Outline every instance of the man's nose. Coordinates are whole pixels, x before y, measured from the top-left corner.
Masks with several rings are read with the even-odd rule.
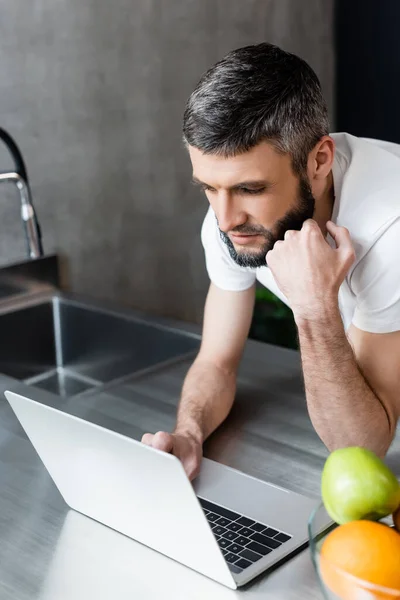
[[[247,220],[244,212],[235,200],[229,195],[225,193],[220,193],[216,202],[213,208],[218,220],[218,224],[221,231],[227,233],[242,224]]]

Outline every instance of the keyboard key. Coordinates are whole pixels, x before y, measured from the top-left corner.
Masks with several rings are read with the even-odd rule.
[[[279,541],[283,543],[291,539],[291,536],[288,535],[283,533],[279,533],[274,539]]]
[[[240,535],[237,539],[236,537],[235,543],[244,546],[246,546],[251,540],[248,538]]]
[[[251,562],[243,558],[237,562],[236,561],[235,566],[241,568],[241,569],[245,569],[246,568],[252,564]]]
[[[237,533],[228,530],[224,530],[226,531],[223,535],[224,538],[229,540],[231,541],[236,540],[237,537],[239,537]]]
[[[262,532],[264,536],[265,534],[267,537],[274,538],[280,532],[272,528],[268,527],[263,530]]]
[[[243,569],[238,567],[237,564],[229,564],[228,562],[228,566],[231,572],[234,573],[238,574],[242,572]]]
[[[254,523],[251,527],[252,530],[258,532],[262,532],[265,528],[266,530],[266,526],[259,523]]]
[[[212,523],[218,519],[219,519],[219,515],[210,512],[207,516],[207,520]]]
[[[222,552],[225,557],[227,554],[229,554],[229,550],[227,549],[221,549]]]
[[[198,498],[202,507],[211,511],[217,514],[221,517],[225,517],[230,520],[235,521],[241,516],[239,514],[215,504],[201,498]]]
[[[263,545],[253,541],[254,542],[250,542],[246,548],[258,553],[263,556],[264,556],[271,552],[273,550]],[[229,548],[232,552],[233,550],[232,551],[230,546]]]
[[[226,532],[227,532],[226,528],[222,527],[218,525],[214,528],[213,529],[214,535],[218,535],[221,536]],[[234,535],[236,535],[235,533]]]
[[[205,509],[203,509],[204,514],[207,515],[211,512],[210,511]]]
[[[226,549],[230,552],[235,554],[239,554],[243,549],[244,551],[244,547],[240,545],[235,542],[235,543],[232,544]]]
[[[219,546],[222,550],[222,548],[227,548],[231,543],[231,541],[223,538],[219,538],[218,541]]]
[[[243,527],[238,533],[242,536],[248,537],[252,535],[254,532],[254,530],[247,528]]]
[[[233,563],[239,559],[239,557],[231,552],[230,552],[225,555],[225,560],[229,563]]]
[[[259,560],[259,559],[263,557],[259,554],[246,548],[240,554],[241,557],[246,559],[252,562],[255,562]]]
[[[253,523],[254,525],[255,521],[245,517],[239,517],[241,518],[237,519],[237,522],[245,527],[250,527]]]
[[[274,539],[269,538],[260,533],[254,533],[251,537],[251,539],[264,545],[272,549],[274,549],[278,548],[281,544],[282,543]]]
[[[235,532],[240,530],[242,527],[239,523],[235,522],[231,522],[225,526],[230,530]]]
[[[226,517],[220,517],[217,522],[219,526],[220,525],[224,527],[227,527],[228,524],[230,524],[230,520],[225,518]]]

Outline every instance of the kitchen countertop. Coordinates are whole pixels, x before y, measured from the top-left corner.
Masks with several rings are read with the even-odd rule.
[[[262,576],[243,590],[232,591],[85,517],[68,509],[3,396],[4,389],[16,388],[22,393],[30,388],[0,375],[0,596],[2,600],[128,600],[153,600],[162,596],[164,600],[231,600],[238,599],[311,600],[321,598],[308,550],[302,552],[269,574]],[[249,341],[246,348],[239,375],[237,397],[230,417],[205,444],[204,455],[249,474],[318,499],[320,475],[327,451],[313,429],[306,410],[299,356],[297,352]],[[123,382],[67,399],[58,398],[61,409],[137,439],[145,432],[172,428],[183,379],[193,359],[191,356],[129,378]],[[388,464],[400,475],[400,436],[396,437],[388,457]],[[37,389],[34,395],[47,395]]]

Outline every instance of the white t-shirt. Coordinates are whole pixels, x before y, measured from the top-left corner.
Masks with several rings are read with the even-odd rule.
[[[362,330],[375,333],[384,333],[400,330],[400,145],[353,136],[346,133],[331,134],[336,144],[336,152],[332,171],[335,194],[332,221],[349,229],[356,255],[356,259],[339,290],[339,307],[346,331],[351,323]],[[240,291],[251,287],[257,280],[289,305],[288,301],[279,289],[269,268],[247,268],[238,266],[230,256],[228,249],[220,236],[214,212],[210,208],[204,220],[201,237],[205,252],[206,264],[210,279],[217,286],[225,290]],[[334,243],[330,236],[326,239],[334,247]]]

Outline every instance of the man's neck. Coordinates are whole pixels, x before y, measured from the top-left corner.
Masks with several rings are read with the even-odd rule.
[[[324,188],[321,194],[316,199],[316,206],[313,219],[317,222],[325,238],[327,234],[326,224],[332,217],[334,202],[335,198],[334,189],[333,175],[331,171],[326,179]]]

